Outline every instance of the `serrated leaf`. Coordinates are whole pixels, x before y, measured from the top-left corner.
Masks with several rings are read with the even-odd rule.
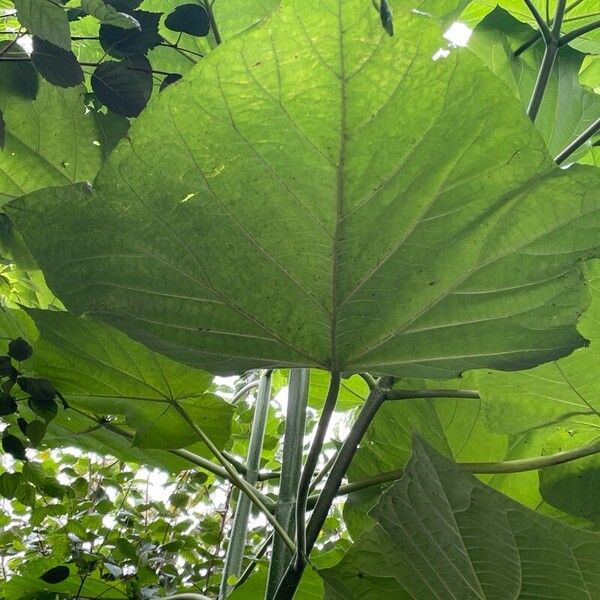
[[[8,347],[8,355],[14,359],[18,361],[22,361],[26,360],[32,356],[33,352],[33,348],[26,340],[21,337],[15,339],[10,341]]]
[[[46,191],[17,200],[6,209],[44,269],[50,285],[71,311],[98,316],[153,348],[189,364],[224,373],[271,366],[308,366],[351,373],[366,370],[408,377],[449,378],[474,367],[521,369],[567,354],[585,342],[573,326],[589,302],[579,263],[598,253],[596,229],[600,224],[600,173],[594,168],[557,169],[512,92],[466,50],[454,49],[446,59],[433,61],[442,35],[436,24],[393,3],[396,34],[390,39],[369,2],[354,0],[324,2],[287,2],[268,22],[232,39],[200,62],[185,80],[151,105],[106,163],[90,194],[80,186]],[[309,87],[298,96],[298,80],[312,81]],[[51,226],[59,238],[42,235]],[[298,40],[300,22],[307,31]],[[94,226],[82,231],[83,219]]]
[[[27,424],[24,434],[28,437],[33,447],[37,447],[43,439],[46,433],[47,427],[46,423],[40,420],[36,419]]]
[[[34,461],[28,461],[23,467],[22,473],[24,478],[35,485],[42,485],[45,479],[46,475],[45,470],[42,464],[38,462]]]
[[[140,23],[132,16],[123,12],[120,12],[110,5],[102,0],[81,0],[81,8],[88,14],[99,20],[101,23],[125,29],[141,29]]]
[[[136,56],[118,62],[112,61],[105,61],[98,66],[92,75],[91,82],[96,97],[110,110],[118,115],[126,117],[136,117],[142,112],[149,100],[152,92],[152,68],[150,63],[144,56]]]
[[[71,50],[71,36],[68,18],[66,11],[59,3],[51,0],[14,0],[14,4],[17,11],[17,16],[22,25],[27,29],[30,34],[53,44],[67,51]]]
[[[16,491],[22,480],[22,475],[19,473],[11,473],[5,472],[0,474],[0,496],[5,498],[10,499],[14,498]]]
[[[100,43],[102,47],[108,54],[117,58],[126,58],[144,54],[161,43],[162,39],[158,31],[160,14],[141,10],[137,10],[129,13],[139,25],[139,29],[126,29],[107,24],[102,24],[99,31]]]
[[[31,60],[33,64],[42,77],[52,84],[60,87],[67,88],[77,86],[83,83],[84,79],[84,73],[74,53],[69,50],[67,51],[44,40],[34,36],[33,39],[33,47],[31,55]]]

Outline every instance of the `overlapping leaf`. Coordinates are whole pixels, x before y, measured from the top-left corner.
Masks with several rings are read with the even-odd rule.
[[[184,362],[223,372],[270,365],[305,365],[351,372],[366,369],[416,377],[449,377],[473,367],[522,368],[568,353],[583,342],[573,325],[588,299],[576,263],[598,251],[594,227],[600,223],[597,169],[561,171],[553,166],[543,144],[510,91],[467,51],[456,51],[443,60],[432,60],[441,42],[437,25],[398,2],[394,6],[396,36],[388,37],[371,5],[362,1],[297,2],[290,0],[265,24],[229,41],[149,108],[111,158],[91,190],[84,186],[47,190],[14,203],[9,212],[45,271],[51,286],[71,310],[96,315],[153,348]]]
[[[455,465],[416,439],[405,477],[386,492],[371,513],[377,523],[357,541],[345,558],[335,568],[321,571],[326,583],[326,600],[424,600],[456,598],[523,600],[542,598],[549,600],[571,600],[576,597],[594,598],[600,594],[600,575],[596,567],[600,546],[600,535],[573,528],[538,515],[485,486],[472,476],[461,473]]]
[[[220,447],[228,441],[233,407],[215,395],[205,392],[213,380],[207,373],[183,366],[149,351],[106,325],[87,319],[77,319],[63,312],[32,310],[31,314],[40,333],[31,362],[32,368],[40,375],[49,378],[65,397],[72,408],[82,410],[88,414],[103,416],[114,415],[125,415],[127,425],[136,431],[135,445],[147,448],[180,448],[198,442],[198,437],[175,408],[175,402],[184,408],[199,427]],[[73,429],[69,414],[58,423]],[[198,451],[205,454],[207,450],[199,446]],[[81,418],[73,415],[75,422]]]

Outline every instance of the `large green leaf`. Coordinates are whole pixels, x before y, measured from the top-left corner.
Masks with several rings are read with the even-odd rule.
[[[600,96],[583,88],[579,81],[578,76],[584,57],[581,53],[567,46],[561,50],[553,68],[536,121],[536,126],[543,135],[551,155],[555,156],[600,116]],[[530,39],[534,32],[530,26],[519,21],[504,10],[497,8],[484,19],[475,29],[469,41],[469,48],[482,58],[490,68],[510,85],[526,107],[529,102],[537,77],[543,54],[543,47],[540,43],[516,58],[513,52],[523,43]],[[586,152],[588,148],[582,148],[579,155]],[[576,159],[579,154],[575,154],[571,160]]]
[[[137,433],[134,442],[137,446],[148,448],[181,448],[198,442],[197,435],[182,418],[174,406],[175,402],[181,405],[217,446],[221,447],[228,441],[233,407],[219,397],[206,391],[213,381],[207,373],[181,365],[148,350],[116,330],[89,318],[78,319],[64,312],[31,310],[30,313],[40,333],[30,366],[40,375],[49,379],[65,397],[70,406],[97,415],[125,415],[126,423]],[[200,447],[204,454],[208,451]]]
[[[544,600],[572,600],[576,598],[596,598],[600,593],[600,573],[597,568],[597,558],[600,554],[600,535],[570,527],[534,513],[484,485],[472,476],[463,473],[453,464],[417,439],[404,478],[387,491],[371,514],[378,522],[358,540],[346,556],[335,568],[321,571],[326,583],[326,600],[445,600],[449,598]]]
[[[497,433],[504,433],[513,436],[511,459],[538,454],[556,452],[582,446],[600,437],[600,387],[597,376],[597,367],[600,357],[600,265],[595,260],[588,268],[588,279],[593,292],[593,300],[590,308],[583,317],[579,327],[583,334],[591,340],[591,346],[576,351],[570,356],[522,372],[504,373],[494,371],[477,373],[477,386],[483,396],[489,429]],[[534,507],[543,497],[560,509],[578,516],[586,515],[593,521],[598,520],[595,511],[600,510],[596,488],[591,484],[596,478],[597,459],[591,458],[571,466],[556,467],[548,472],[540,472],[540,482],[546,491],[538,494],[538,473],[523,474],[516,477],[497,477],[493,484],[501,485],[503,490],[529,505]]]
[[[37,74],[28,72],[29,65],[17,67],[9,63],[0,63],[0,105],[6,124],[6,142],[4,150],[0,154],[0,205],[8,200],[44,187],[61,185],[94,179],[102,161],[101,134],[93,112],[86,113],[82,98],[84,88],[61,89],[40,80],[35,99]]]
[[[583,343],[573,324],[588,301],[577,262],[596,253],[600,175],[595,168],[557,169],[511,91],[467,50],[455,50],[446,59],[432,60],[442,42],[438,25],[399,2],[392,3],[397,34],[391,37],[382,29],[378,12],[365,0],[288,1],[263,26],[255,27],[221,46],[147,109],[111,157],[93,185],[45,190],[12,203],[9,212],[41,265],[51,287],[71,311],[96,315],[142,342],[181,361],[224,373],[265,366],[304,365],[352,372],[367,369],[401,375],[447,378],[473,367],[522,368],[566,354]]]

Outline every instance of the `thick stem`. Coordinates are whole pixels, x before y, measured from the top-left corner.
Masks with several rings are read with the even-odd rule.
[[[219,598],[223,600],[234,587],[227,582],[230,576],[238,577],[242,571],[251,505],[247,496],[241,495],[238,501],[232,527],[220,585]],[[267,372],[261,377],[255,405],[255,409],[246,462],[247,471],[245,476],[246,482],[254,487],[257,482],[259,469],[271,395],[271,372]]]
[[[323,445],[330,421],[335,409],[341,382],[340,374],[333,372],[331,376],[330,384],[322,412],[302,473],[298,488],[296,503],[296,544],[297,548],[296,563],[296,568],[300,568],[306,559],[306,505],[310,487]]]
[[[373,389],[369,395],[339,452],[336,460],[316,503],[307,528],[306,551],[308,556],[316,541],[354,455],[367,429],[381,406],[385,401],[392,379],[387,377],[380,380],[377,388]],[[298,569],[292,562],[288,567],[273,600],[292,600],[301,579],[305,565]]]
[[[527,113],[531,120],[535,122],[538,114],[549,79],[558,51],[559,47],[558,43],[552,41],[546,45],[543,58],[527,111]]]
[[[532,14],[539,28],[540,33],[546,42],[549,43],[551,40],[551,32],[550,28],[533,3],[532,0],[523,0]]]
[[[600,131],[600,117],[563,150],[556,156],[555,161],[558,165],[562,164],[563,162],[598,132]]]
[[[282,466],[278,500],[275,510],[276,518],[289,535],[294,535],[295,529],[294,525],[295,503],[301,473],[308,394],[309,373],[308,369],[294,369],[290,371],[287,413],[284,436]],[[290,553],[287,548],[283,546],[279,540],[275,539],[273,543],[265,600],[272,600],[287,566],[295,553]]]

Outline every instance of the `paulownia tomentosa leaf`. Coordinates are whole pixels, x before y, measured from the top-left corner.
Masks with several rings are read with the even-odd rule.
[[[382,28],[378,12],[365,0],[286,1],[265,24],[227,41],[148,108],[107,162],[93,186],[48,189],[11,203],[9,213],[42,267],[50,285],[70,310],[100,317],[143,343],[180,361],[224,373],[265,366],[307,366],[351,372],[370,370],[411,377],[449,378],[474,367],[524,368],[565,354],[584,342],[573,325],[588,302],[578,262],[597,253],[600,221],[600,175],[594,168],[557,169],[513,93],[467,50],[453,50],[447,58],[434,60],[442,38],[437,25],[399,0],[392,3],[395,33],[391,38]]]
[[[197,443],[198,436],[183,419],[174,406],[175,401],[182,406],[218,447],[222,447],[229,438],[233,407],[219,397],[206,391],[212,382],[212,377],[206,373],[176,363],[147,349],[106,325],[91,319],[78,319],[64,312],[54,311],[30,310],[30,314],[39,330],[34,354],[27,365],[39,375],[51,379],[53,386],[63,394],[71,408],[62,412],[58,429],[68,427],[72,421],[81,422],[81,415],[75,414],[76,408],[94,416],[123,415],[128,426],[135,431],[134,445],[145,448],[179,448]],[[201,443],[197,451],[207,455],[207,450]]]
[[[577,529],[539,515],[487,487],[472,476],[461,472],[458,467],[417,439],[413,444],[413,454],[403,478],[384,494],[371,513],[377,523],[359,539],[337,567],[319,572],[326,579],[326,600],[445,600],[449,598],[469,598],[481,600],[532,600],[536,598],[551,600],[571,600],[575,598],[596,598],[600,593],[600,573],[597,568],[597,558],[600,553],[600,534]]]

